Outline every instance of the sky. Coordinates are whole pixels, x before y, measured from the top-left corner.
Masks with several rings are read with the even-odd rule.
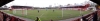
[[[16,0],[14,1],[13,1],[7,4],[5,4],[9,7],[13,5],[19,5],[24,6],[28,6],[41,7],[48,7],[50,5],[55,6],[62,5],[73,4],[77,3],[78,4],[82,3],[86,1],[90,1],[88,0]]]

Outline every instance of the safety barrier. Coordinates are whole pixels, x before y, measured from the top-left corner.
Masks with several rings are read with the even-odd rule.
[[[0,11],[0,21],[26,21],[24,20],[23,20],[19,18],[12,16],[9,15],[5,13]]]
[[[97,21],[98,17],[97,19],[98,15],[97,17],[97,11],[96,11],[94,12],[93,12],[87,15],[85,15],[77,19],[73,20],[74,21]]]

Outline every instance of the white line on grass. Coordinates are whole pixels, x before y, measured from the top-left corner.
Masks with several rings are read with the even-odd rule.
[[[41,17],[45,14],[43,14],[39,17]]]

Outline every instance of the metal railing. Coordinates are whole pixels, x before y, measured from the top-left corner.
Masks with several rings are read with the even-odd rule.
[[[99,21],[97,20],[98,18],[97,11],[91,13],[87,15],[86,15],[74,20],[72,21]]]
[[[5,13],[0,11],[0,21],[25,21],[25,20],[12,16],[9,15]]]

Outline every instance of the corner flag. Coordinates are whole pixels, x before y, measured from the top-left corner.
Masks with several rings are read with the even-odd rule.
[[[34,21],[41,21],[39,17],[35,17],[38,18]]]

